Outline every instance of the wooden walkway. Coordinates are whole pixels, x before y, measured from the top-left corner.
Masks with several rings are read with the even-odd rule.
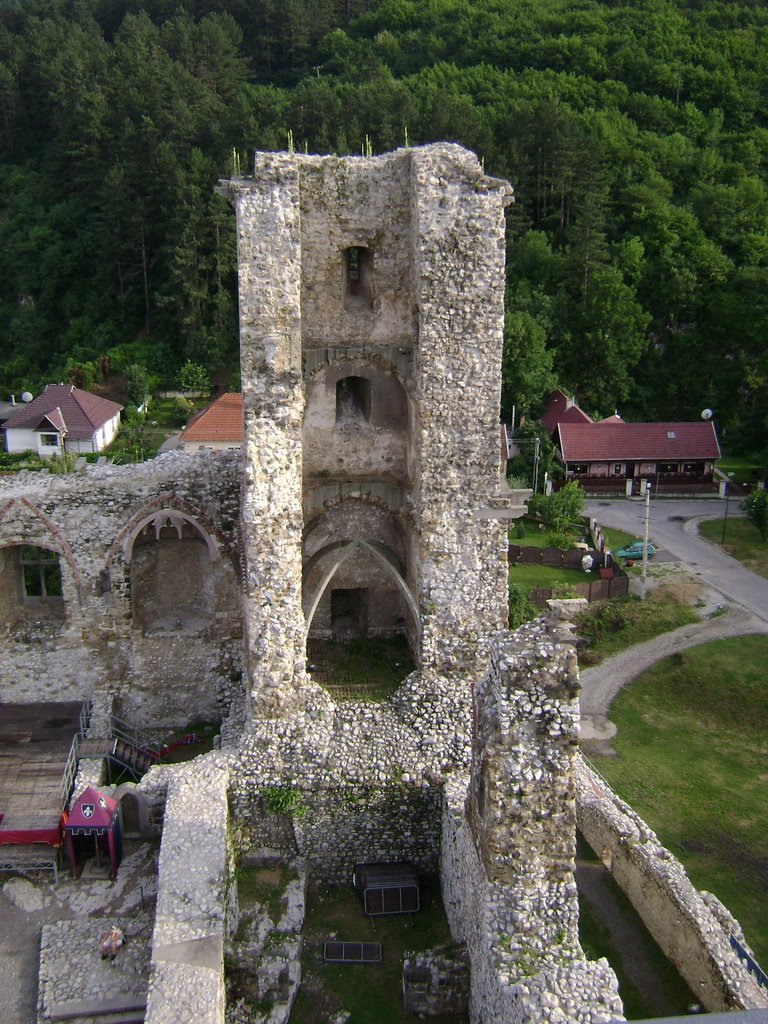
[[[78,731],[81,703],[0,704],[0,813],[3,817],[0,823],[0,832],[56,828],[61,814],[61,781],[73,736]]]

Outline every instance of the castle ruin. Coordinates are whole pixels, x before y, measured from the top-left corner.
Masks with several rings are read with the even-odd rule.
[[[291,153],[257,153],[254,176],[221,183],[237,214],[244,452],[168,454],[140,467],[96,467],[72,477],[20,476],[3,481],[0,505],[0,619],[6,632],[0,686],[4,701],[94,699],[141,725],[177,725],[195,717],[222,721],[222,748],[182,768],[154,767],[135,790],[162,824],[160,878],[146,1021],[225,1021],[223,949],[238,912],[231,873],[236,860],[266,847],[303,860],[316,881],[346,883],[356,861],[407,860],[441,881],[451,932],[468,950],[471,1020],[486,1023],[623,1020],[615,977],[605,961],[590,964],[579,947],[574,879],[576,802],[573,778],[578,738],[578,671],[567,625],[555,616],[507,633],[507,531],[528,493],[508,490],[500,448],[499,424],[507,183],[487,176],[474,156],[457,146],[441,144],[369,158],[316,157]],[[307,638],[404,635],[416,667],[389,701],[335,703],[308,670]],[[53,560],[61,577],[58,592],[23,600],[25,572],[44,574]],[[302,816],[274,812],[264,794],[279,789],[302,803]],[[208,825],[203,839],[192,823],[200,812]]]

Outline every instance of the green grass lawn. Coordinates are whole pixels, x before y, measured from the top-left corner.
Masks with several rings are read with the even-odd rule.
[[[515,527],[510,529],[508,537],[509,543],[518,545],[522,547],[554,547],[558,546],[553,542],[553,531],[544,525],[530,519],[525,518],[521,521],[525,530],[525,537],[517,537]],[[582,530],[571,529],[569,533],[574,543],[582,541],[587,535],[588,531],[586,527]]]
[[[358,638],[343,642],[327,640],[309,639],[307,647],[310,671],[314,680],[328,689],[336,700],[351,699],[363,699],[380,701],[391,695],[415,667],[408,645],[407,639],[403,636],[375,638]]]
[[[728,456],[717,461],[716,468],[728,475],[732,475],[734,482],[752,486],[764,471],[764,467],[747,458]]]
[[[615,551],[625,547],[637,540],[642,540],[642,537],[609,527],[601,527],[605,539],[606,545],[611,551]]]
[[[726,524],[724,551],[740,561],[749,569],[768,578],[768,542],[762,540],[758,531],[745,517],[729,517]],[[700,535],[720,545],[723,533],[723,519],[702,521],[699,525]]]
[[[578,633],[589,640],[589,645],[580,651],[579,662],[582,667],[592,666],[628,648],[679,627],[698,621],[698,616],[693,607],[677,599],[664,586],[649,592],[646,602],[635,596],[630,596],[593,604],[578,617]]]
[[[393,915],[371,918],[365,916],[359,899],[352,889],[310,889],[305,920],[302,962],[302,982],[291,1015],[291,1024],[327,1024],[341,1009],[351,1013],[350,1024],[407,1024],[416,1018],[404,1012],[402,1004],[402,964],[404,952],[424,950],[452,942],[442,906],[439,884],[434,882],[421,885],[421,911],[411,915]],[[345,941],[381,942],[383,962],[379,964],[363,965],[327,964],[323,962],[323,942],[332,937]],[[429,1018],[435,1024],[458,1024],[466,1018],[453,1016]]]
[[[580,569],[557,567],[549,567],[544,565],[517,563],[510,563],[509,568],[509,582],[522,588],[527,592],[536,587],[555,587],[559,585],[572,585],[588,582],[594,578],[594,574],[586,574]]]
[[[684,864],[694,885],[715,893],[743,925],[747,938],[764,966],[768,961],[768,918],[764,912],[768,882],[768,792],[765,785],[768,750],[768,689],[765,685],[765,666],[768,661],[768,636],[752,636],[718,641],[683,651],[649,669],[618,695],[608,713],[619,729],[613,745],[617,756],[595,758],[598,767],[615,790],[642,816]]]

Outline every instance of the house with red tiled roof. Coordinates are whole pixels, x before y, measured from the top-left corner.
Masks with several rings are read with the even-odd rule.
[[[242,448],[244,435],[242,394],[238,393],[225,393],[218,397],[213,403],[193,417],[182,434],[181,439],[184,449],[207,449],[220,450]]]
[[[555,389],[549,397],[540,420],[549,435],[553,436],[559,423],[592,423],[592,418],[578,406],[575,400],[559,389]]]
[[[77,388],[70,384],[49,384],[43,393],[19,408],[5,423],[6,448],[10,453],[31,450],[46,458],[66,452],[98,452],[107,447],[117,434],[122,406],[112,401]]]
[[[651,480],[656,492],[699,493],[715,490],[713,479],[715,463],[721,454],[713,421],[642,423],[626,423],[616,415],[599,422],[579,423],[559,422],[555,434],[555,442],[568,479],[577,480],[588,493],[638,493],[642,480]]]

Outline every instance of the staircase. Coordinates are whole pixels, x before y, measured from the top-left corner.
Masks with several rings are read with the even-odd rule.
[[[112,715],[110,722],[110,735],[106,737],[78,737],[78,759],[108,759],[114,764],[130,772],[137,782],[148,770],[151,766],[160,760],[160,750],[149,740],[136,731],[131,729],[121,720]]]
[[[152,754],[128,741],[115,736],[105,738],[85,738],[80,740],[79,749],[79,759],[108,759],[118,766],[129,771],[138,781],[156,761]]]

